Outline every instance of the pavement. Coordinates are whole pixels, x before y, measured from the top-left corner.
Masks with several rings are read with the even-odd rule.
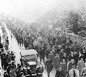
[[[15,60],[17,64],[20,63],[20,57],[21,59],[20,52],[21,51],[15,38],[13,37],[11,40],[11,31],[9,31],[6,24],[4,23],[3,23],[6,31],[8,35],[9,43],[9,50],[14,52],[14,53],[16,56]]]

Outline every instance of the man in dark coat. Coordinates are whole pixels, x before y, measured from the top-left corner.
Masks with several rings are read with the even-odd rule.
[[[63,72],[64,76],[66,76],[67,72],[67,65],[65,60],[64,58],[61,64],[61,65]]]
[[[3,45],[0,41],[0,48],[3,48]]]
[[[63,72],[61,65],[57,71],[56,69],[56,73],[55,77],[65,77],[65,74],[64,76]]]
[[[53,67],[51,61],[52,60],[47,60],[46,65],[47,69],[48,77],[50,77],[50,72],[52,71]]]
[[[5,64],[6,60],[5,58],[6,56],[4,52],[1,57],[2,68],[4,68],[4,67],[6,63]]]
[[[6,72],[4,72],[4,77],[10,77],[8,73]]]
[[[58,54],[57,54],[54,59],[53,62],[53,66],[56,68],[54,69],[58,69],[60,65],[60,58]]]
[[[5,44],[5,49],[8,50],[9,42],[8,36],[5,41],[6,41]]]
[[[75,64],[74,59],[70,59],[72,60],[67,64],[68,66],[67,65],[67,70],[70,71],[71,70],[73,65]]]
[[[74,58],[74,52],[71,52],[71,53],[68,58],[70,62],[72,58],[73,60]]]
[[[63,53],[62,59],[61,60],[65,59],[66,64],[68,60],[66,53]]]

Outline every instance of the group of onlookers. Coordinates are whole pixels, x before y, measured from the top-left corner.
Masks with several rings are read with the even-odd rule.
[[[22,68],[21,64],[17,64],[16,66],[15,56],[16,57],[14,53],[14,52],[9,50],[9,40],[7,35],[3,34],[3,38],[1,38],[1,37],[0,35],[1,40],[0,38],[0,58],[1,62],[0,71],[0,76],[4,75],[2,76],[5,77],[25,77],[24,74],[24,72]],[[1,70],[5,70],[3,71],[4,73],[3,75]],[[6,33],[6,32],[5,31],[5,33]],[[11,37],[12,39],[12,36]],[[3,41],[2,42],[2,40],[3,40]]]
[[[24,68],[20,65],[22,64],[16,64],[14,52],[12,50],[11,52],[9,51],[5,52],[7,51],[1,50],[1,55],[0,53],[1,61],[1,66],[4,71],[4,77],[26,77],[25,75],[25,71]],[[0,69],[1,69],[1,68],[0,67]],[[1,73],[1,72],[0,71],[0,73]]]

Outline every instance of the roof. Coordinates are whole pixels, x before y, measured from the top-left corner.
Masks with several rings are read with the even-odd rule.
[[[36,65],[36,62],[32,61],[28,62],[26,62],[30,65]]]
[[[34,49],[30,49],[28,50],[23,50],[20,52],[22,56],[29,55],[31,55],[36,54],[34,55],[38,54],[36,50]]]
[[[23,56],[22,59],[25,60],[30,61],[31,60],[35,60],[37,58],[36,55],[26,55],[28,56]]]

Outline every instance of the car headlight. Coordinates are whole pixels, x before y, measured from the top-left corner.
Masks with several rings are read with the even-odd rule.
[[[39,66],[36,67],[39,68]]]
[[[30,69],[30,67],[27,67],[27,69]]]

